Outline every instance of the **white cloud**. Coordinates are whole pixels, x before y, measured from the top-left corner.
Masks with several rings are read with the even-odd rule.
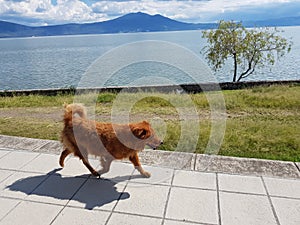
[[[184,11],[187,13],[187,10],[196,7],[204,6],[203,1],[162,1],[150,0],[144,1],[146,0],[141,0],[139,1],[100,1],[92,5],[93,9],[98,12],[101,12],[109,14],[114,14],[117,12],[121,14],[140,11],[145,12],[151,14],[161,14],[170,17]]]
[[[284,0],[202,0],[198,1],[184,0],[179,1],[171,0],[146,0],[120,1],[117,0],[113,1],[100,1],[92,5],[93,10],[109,15],[116,15],[140,11],[152,14],[160,14],[170,18],[190,22],[210,22],[222,19],[217,17],[233,13],[237,16],[236,13],[240,11],[246,11],[241,14],[247,14],[247,10],[254,9],[258,10],[260,12],[261,8],[267,8],[275,4],[286,4],[292,2],[299,2],[299,0],[294,1]]]
[[[103,15],[94,13],[92,9],[83,2],[79,0],[57,0],[55,5],[51,4],[51,0],[21,0],[17,1],[7,0],[0,0],[0,17],[13,18],[19,17],[19,18],[24,20],[24,24],[28,19],[32,24],[32,21],[37,21],[37,25],[47,23],[63,23],[76,22],[78,23],[83,22],[87,22],[91,21],[100,20]]]
[[[101,21],[114,18],[118,16],[133,12],[139,11],[151,14],[160,14],[176,20],[191,22],[210,22],[222,19],[232,19],[236,18],[238,20],[251,18],[251,16],[256,18],[260,16],[279,16],[290,15],[287,11],[295,11],[293,4],[300,7],[300,0],[128,0],[113,0],[111,1],[103,0],[15,0],[0,0],[0,20],[4,19],[27,24],[33,24],[37,25],[46,23],[53,24],[68,23],[73,22],[80,23]],[[280,10],[275,11],[276,5]]]

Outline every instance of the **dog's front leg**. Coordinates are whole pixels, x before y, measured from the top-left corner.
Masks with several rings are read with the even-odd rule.
[[[151,175],[151,174],[143,169],[139,160],[138,154],[136,152],[134,155],[129,157],[129,159],[133,164],[135,167],[140,173],[142,175],[145,177],[149,178]]]

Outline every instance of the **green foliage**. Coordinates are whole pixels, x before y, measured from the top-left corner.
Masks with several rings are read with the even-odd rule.
[[[99,94],[97,98],[97,103],[112,103],[115,99],[117,95],[118,94],[110,93],[101,93],[103,94]]]
[[[261,28],[245,29],[241,23],[236,23],[232,21],[220,21],[218,29],[214,30],[204,31],[202,37],[207,39],[208,45],[204,49],[207,59],[212,66],[214,70],[220,69],[228,58],[232,58],[234,67],[233,82],[239,81],[247,77],[253,73],[257,67],[261,67],[267,64],[274,65],[276,57],[278,59],[283,56],[291,50],[291,42],[277,34],[282,31],[275,29],[267,28]]]

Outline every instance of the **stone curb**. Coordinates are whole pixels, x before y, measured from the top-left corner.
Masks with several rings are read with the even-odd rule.
[[[176,152],[156,150],[157,151],[150,150],[146,150],[140,153],[140,156],[142,164],[184,170],[189,170],[205,172],[248,175],[263,176],[289,178],[296,178],[300,179],[300,162],[295,162],[279,161],[248,158],[229,157],[225,156],[200,154],[180,152]],[[59,141],[46,140],[0,135],[0,148],[12,150],[22,150],[45,153],[60,154],[62,147]]]
[[[156,85],[152,86],[138,86],[134,87],[130,86],[123,86],[91,88],[61,88],[45,89],[11,90],[0,90],[0,96],[7,96],[32,95],[38,95],[55,96],[59,94],[73,94],[76,92],[77,94],[82,93],[94,92],[96,91],[100,93],[105,92],[119,93],[120,91],[131,92],[146,91],[144,92],[152,91],[156,91],[164,93],[176,92],[178,85],[161,85],[159,86]],[[182,84],[180,85],[183,90],[188,93],[199,93],[205,91],[218,91],[221,87],[221,90],[235,90],[262,86],[279,85],[292,85],[299,84],[300,80],[281,80],[277,81],[255,81],[233,82],[209,83],[187,84]]]

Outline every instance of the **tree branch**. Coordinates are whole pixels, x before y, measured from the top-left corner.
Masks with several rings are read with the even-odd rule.
[[[255,70],[255,68],[257,64],[257,62],[255,62],[252,69],[249,69],[248,67],[247,71],[241,74],[238,79],[238,83],[241,79],[243,79],[251,75]]]

